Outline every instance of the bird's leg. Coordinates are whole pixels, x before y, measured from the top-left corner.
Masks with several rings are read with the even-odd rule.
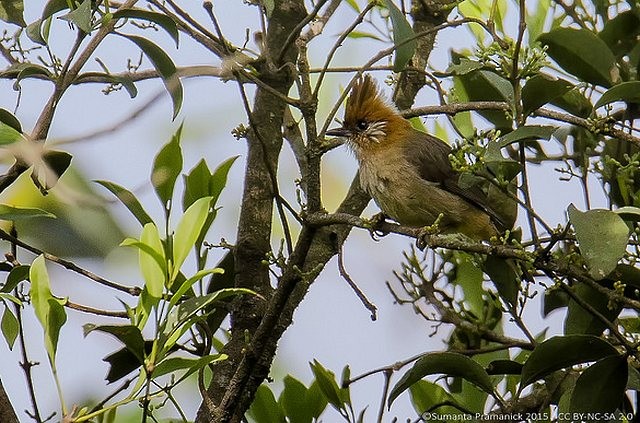
[[[387,216],[382,212],[380,212],[371,217],[368,221],[370,236],[376,241],[381,237],[388,235],[389,231],[382,229],[382,225],[386,222]]]

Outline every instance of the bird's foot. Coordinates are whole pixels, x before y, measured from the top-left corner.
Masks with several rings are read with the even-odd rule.
[[[368,221],[370,235],[372,239],[376,241],[380,238],[384,236],[388,235],[389,231],[383,229],[382,227],[385,222],[387,217],[384,213],[380,212],[371,217]]]
[[[430,239],[431,235],[433,235],[441,233],[440,222],[443,217],[442,212],[436,219],[434,223],[431,225],[426,226],[421,229],[416,237],[416,247],[421,251],[425,249],[429,244]]]

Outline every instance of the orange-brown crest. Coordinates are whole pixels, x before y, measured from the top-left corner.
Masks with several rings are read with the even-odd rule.
[[[388,104],[378,89],[377,84],[369,74],[358,80],[353,88],[347,101],[345,113],[344,126],[354,126],[358,121],[363,120],[370,122],[384,121],[389,122],[399,118],[402,119],[395,108]]]

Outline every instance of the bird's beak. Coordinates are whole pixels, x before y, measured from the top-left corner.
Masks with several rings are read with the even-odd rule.
[[[342,127],[331,129],[326,132],[327,137],[328,136],[341,137],[349,138],[351,135],[351,131],[346,128]]]

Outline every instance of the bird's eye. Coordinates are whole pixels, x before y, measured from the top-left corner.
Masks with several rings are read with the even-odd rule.
[[[361,130],[365,130],[368,128],[369,124],[364,120],[359,120],[356,124],[357,129]]]

